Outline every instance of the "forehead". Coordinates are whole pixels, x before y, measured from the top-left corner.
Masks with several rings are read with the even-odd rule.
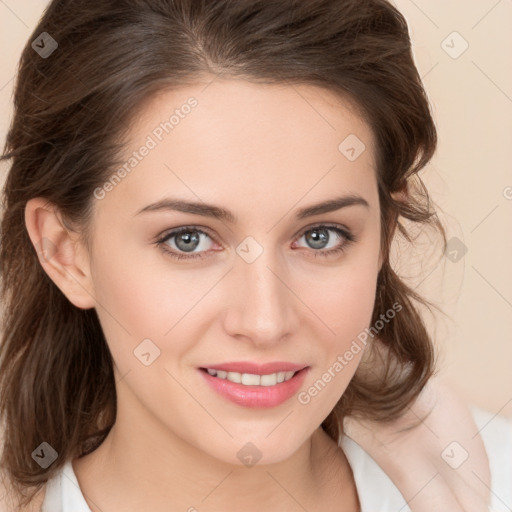
[[[216,78],[215,80],[160,93],[145,103],[130,127],[129,143],[124,155],[126,175],[107,195],[109,201],[102,201],[102,208],[121,200],[135,209],[169,195],[214,202],[225,201],[241,207],[262,206],[279,203],[285,208],[296,203],[307,194],[308,204],[318,198],[324,199],[328,193],[356,193],[371,196],[375,193],[374,138],[370,128],[347,100],[326,89],[304,84],[258,84],[242,80]]]

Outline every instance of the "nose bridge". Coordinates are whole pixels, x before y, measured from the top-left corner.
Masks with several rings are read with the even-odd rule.
[[[237,248],[235,267],[232,277],[235,289],[233,296],[235,300],[230,305],[228,329],[232,335],[243,335],[251,339],[258,344],[273,344],[277,342],[290,330],[293,306],[293,294],[287,289],[285,271],[277,252],[272,248],[247,237]]]

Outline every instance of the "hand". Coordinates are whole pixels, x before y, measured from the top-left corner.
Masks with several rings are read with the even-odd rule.
[[[399,419],[386,423],[364,420],[347,417],[344,423],[346,434],[362,447],[379,465],[399,489],[413,512],[431,512],[435,510],[444,510],[452,512],[489,512],[491,480],[488,458],[482,439],[469,409],[460,397],[438,376],[431,379],[418,398]],[[455,440],[469,455],[466,461],[454,470],[440,455]],[[419,424],[431,409],[430,415]],[[405,431],[411,424],[417,425]],[[448,454],[455,453],[448,449]]]

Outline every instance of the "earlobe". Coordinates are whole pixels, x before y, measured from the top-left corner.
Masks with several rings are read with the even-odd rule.
[[[25,224],[30,238],[42,267],[47,274],[72,304],[81,309],[89,309],[95,307],[95,303],[88,259],[84,249],[78,240],[78,234],[71,231],[63,224],[61,216],[56,208],[44,198],[33,198],[28,201],[25,210]]]
[[[390,193],[391,196],[395,201],[403,203],[407,203],[409,199],[409,192],[408,183],[406,182],[404,186],[400,189],[395,192]]]

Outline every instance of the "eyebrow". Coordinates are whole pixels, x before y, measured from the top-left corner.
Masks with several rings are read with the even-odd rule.
[[[193,202],[171,198],[166,198],[149,205],[139,210],[135,215],[138,215],[145,212],[156,212],[169,210],[200,215],[213,218],[231,223],[237,223],[237,216],[230,211],[222,207],[202,202]],[[344,208],[356,205],[361,205],[367,208],[371,208],[369,204],[363,197],[352,194],[350,195],[337,197],[297,210],[296,217],[298,220],[313,216],[331,212]]]

